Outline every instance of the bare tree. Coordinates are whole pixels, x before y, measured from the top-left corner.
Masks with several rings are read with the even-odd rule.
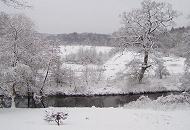
[[[121,17],[122,17],[123,26],[119,31],[114,34],[116,39],[120,42],[122,47],[125,49],[130,46],[137,47],[142,51],[144,52],[144,58],[143,63],[139,72],[138,80],[140,84],[141,83],[144,76],[145,71],[152,65],[148,64],[149,54],[157,45],[156,44],[157,39],[159,35],[167,31],[167,30],[174,22],[174,18],[178,16],[178,15],[177,11],[173,10],[171,5],[167,3],[153,1],[151,0],[144,0],[141,4],[141,8],[132,10],[133,11],[127,12],[129,13],[124,12]]]

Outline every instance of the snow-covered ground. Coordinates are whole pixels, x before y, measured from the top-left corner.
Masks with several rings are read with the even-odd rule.
[[[55,108],[54,107],[55,111],[60,111],[67,112],[69,115],[68,119],[64,121],[62,125],[58,126],[54,123],[49,124],[43,120],[46,109],[0,109],[0,129],[3,130],[189,130],[190,128],[190,109],[182,110],[165,111],[155,110],[132,109],[120,108]]]

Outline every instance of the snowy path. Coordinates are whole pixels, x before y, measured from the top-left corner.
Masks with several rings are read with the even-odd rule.
[[[142,110],[135,110],[120,108],[55,108],[57,111],[61,110],[69,113],[69,119],[65,120],[64,125],[58,126],[53,124],[49,124],[43,120],[44,109],[17,109],[13,110],[9,109],[0,109],[0,130],[62,130],[60,129],[69,130],[189,130],[190,128],[190,110],[186,110],[164,111]]]

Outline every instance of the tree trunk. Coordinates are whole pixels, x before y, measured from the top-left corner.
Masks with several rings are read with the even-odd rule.
[[[149,57],[148,51],[145,51],[144,54],[144,62],[141,68],[138,79],[140,84],[141,82],[142,84],[142,80],[144,76],[144,74],[147,68],[148,68],[152,65],[148,65],[148,55]]]
[[[12,109],[16,108],[15,101],[15,95],[12,95],[11,99],[12,99],[11,103],[11,107]]]
[[[44,96],[42,91],[40,92],[41,96],[41,103],[44,108],[45,108],[44,100]]]
[[[33,106],[32,107],[36,108],[37,107],[34,99],[34,92],[32,92],[32,96]]]
[[[30,106],[30,92],[29,83],[27,81],[27,92],[28,104],[28,109]]]
[[[30,106],[30,92],[28,92],[28,109]]]
[[[142,83],[142,79],[143,79],[146,68],[144,67],[142,67],[140,72],[139,75],[139,83]]]
[[[48,76],[50,69],[51,61],[50,59],[48,66],[44,80],[42,86],[40,90],[40,95],[42,96],[41,99],[41,103],[44,108],[45,108],[44,99],[43,101],[44,95],[44,88],[46,81],[48,77]]]
[[[163,78],[162,73],[160,70],[159,75],[160,79],[162,79]]]
[[[11,104],[11,108],[16,108],[15,101],[16,92],[15,89],[15,84],[13,84],[13,86],[12,90],[13,88],[12,93],[11,100],[12,98]]]
[[[43,96],[44,87],[49,73],[50,69],[51,60],[50,59],[48,66],[44,80],[42,84],[42,86],[40,90],[40,94],[42,94]]]

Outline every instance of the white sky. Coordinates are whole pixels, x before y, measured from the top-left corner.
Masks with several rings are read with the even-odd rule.
[[[36,25],[36,29],[40,32],[45,33],[60,33],[83,32],[106,33],[111,33],[117,30],[120,26],[120,20],[119,15],[124,11],[128,11],[131,9],[140,7],[140,2],[143,0],[30,0],[33,7],[32,9],[18,10],[12,9],[14,8],[7,7],[1,3],[0,4],[1,11],[5,11],[11,13],[24,13],[32,19]],[[188,24],[187,19],[187,15],[190,14],[190,0],[161,0],[166,1],[172,4],[174,8],[183,13],[183,16],[180,16],[177,20],[177,26],[182,26]]]

